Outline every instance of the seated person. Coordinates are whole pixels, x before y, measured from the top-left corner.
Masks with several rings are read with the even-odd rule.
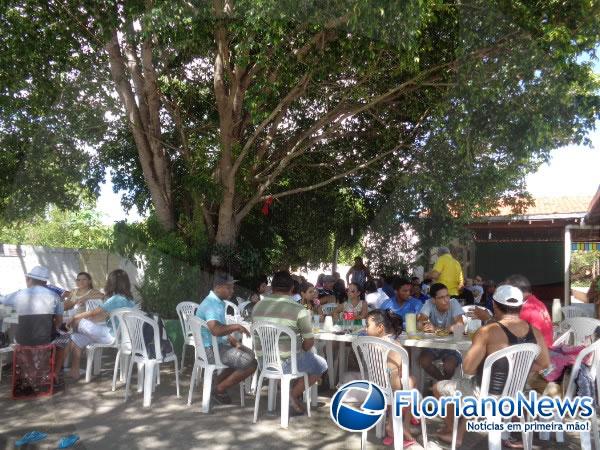
[[[252,317],[254,322],[265,321],[289,327],[297,334],[297,370],[308,374],[309,385],[316,383],[327,369],[327,364],[325,359],[311,351],[314,343],[310,313],[303,305],[292,300],[291,296],[293,287],[293,281],[289,273],[285,271],[274,273],[272,284],[272,294],[267,296],[255,306]],[[305,389],[304,378],[302,377],[295,381],[290,391],[290,415],[296,415],[303,414],[304,410],[301,398]],[[290,348],[290,341],[283,335],[279,341],[280,356],[284,360],[283,367],[284,373],[291,373]],[[255,349],[258,356],[262,354],[259,342],[255,341]]]
[[[228,275],[216,274],[213,283],[213,288],[197,309],[195,315],[206,322],[210,333],[203,327],[202,332],[202,339],[209,361],[214,363],[214,349],[211,335],[217,337],[219,355],[222,363],[228,367],[217,376],[212,395],[212,399],[219,404],[231,404],[231,399],[226,391],[252,375],[256,369],[257,365],[253,352],[238,341],[231,333],[239,332],[249,336],[249,333],[244,326],[237,324],[227,325],[225,317],[225,305],[223,301],[228,299],[233,295],[234,287],[234,280]],[[262,300],[255,305],[261,305]]]
[[[550,362],[548,350],[541,332],[519,317],[523,303],[523,294],[517,287],[502,285],[495,291],[493,308],[495,321],[490,323],[479,329],[473,338],[472,345],[465,356],[463,364],[463,378],[459,380],[446,380],[438,382],[433,388],[433,392],[436,397],[445,396],[452,396],[457,391],[461,391],[463,395],[478,395],[478,387],[481,383],[484,362],[487,356],[497,351],[512,345],[527,343],[534,343],[538,345],[541,351],[532,366],[531,373],[538,372],[546,368]],[[492,367],[489,391],[489,395],[498,395],[502,394],[509,370],[507,359],[500,359]],[[451,405],[445,419],[445,427],[439,431],[439,438],[447,442],[452,442],[452,428],[454,417],[453,407]],[[466,431],[465,420],[461,418],[459,424],[456,445],[460,448]],[[516,443],[511,441],[504,444],[514,447]]]
[[[400,316],[404,322],[406,313],[418,313],[421,309],[423,305],[421,301],[412,297],[411,296],[411,288],[412,286],[410,280],[401,278],[395,278],[393,281],[393,287],[395,292],[395,296],[387,300],[382,303],[380,309],[385,310],[391,309],[395,314]]]
[[[413,277],[411,280],[411,296],[419,300],[424,304],[427,300],[431,298],[430,296],[423,293],[420,279],[417,277]]]
[[[334,312],[334,316],[339,315],[337,316],[343,319],[343,313],[349,312],[353,312],[355,320],[361,320],[367,318],[368,309],[367,302],[361,299],[361,294],[360,289],[356,283],[350,283],[347,290],[347,301],[342,304],[338,305]]]
[[[449,333],[452,332],[454,325],[463,324],[463,312],[462,308],[456,299],[451,299],[445,285],[441,283],[435,283],[431,285],[430,291],[432,298],[426,301],[417,317],[418,328],[426,332],[436,332],[443,330]],[[449,379],[454,375],[454,371],[462,359],[459,352],[453,350],[433,349],[423,349],[419,358],[419,362],[422,368],[431,376],[436,380]],[[432,363],[436,360],[441,360],[443,363],[443,373]]]
[[[116,330],[112,330],[112,325],[109,319],[111,311],[121,308],[134,308],[135,304],[131,290],[130,280],[126,272],[120,268],[109,273],[104,290],[106,301],[95,309],[77,314],[71,319],[69,325],[73,331],[70,344],[67,351],[72,353],[70,376],[73,380],[77,380],[79,375],[81,352],[88,345],[93,343],[110,344],[114,342]]]
[[[93,287],[93,282],[90,274],[86,272],[79,272],[76,277],[77,288],[74,290],[65,292],[64,310],[69,310],[74,308],[77,309],[81,307],[85,308],[86,301],[92,299],[104,299],[104,294]]]
[[[373,310],[368,313],[367,324],[367,335],[384,339],[394,343],[399,346],[402,345],[396,340],[402,331],[402,319],[391,311]],[[401,379],[402,360],[399,354],[395,352],[389,352],[387,363],[391,386],[394,391],[404,389],[413,389],[415,385],[415,380],[413,376],[409,377],[409,386],[402,386]],[[411,413],[407,410],[403,412],[403,420],[404,446],[408,447],[416,442],[410,431]],[[383,442],[384,445],[389,446],[393,445],[392,405],[388,406],[388,414],[386,424],[386,436]]]
[[[370,309],[379,309],[384,302],[388,299],[388,297],[380,286],[378,289],[376,282],[374,280],[370,280],[365,283],[365,299]]]
[[[58,294],[46,287],[49,277],[49,272],[47,268],[41,266],[37,266],[25,275],[26,288],[5,296],[0,303],[14,307],[18,317],[18,322],[16,336],[16,343],[27,346],[35,346],[53,343],[56,347],[55,362],[55,375],[58,380],[64,359],[64,348],[69,344],[69,336],[65,334],[61,335],[57,330],[62,326],[63,306]]]

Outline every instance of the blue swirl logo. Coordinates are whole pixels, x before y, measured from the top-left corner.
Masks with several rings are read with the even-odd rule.
[[[342,386],[335,394],[332,400],[330,410],[330,415],[333,421],[341,428],[347,431],[354,432],[359,432],[366,431],[374,427],[385,414],[386,402],[383,392],[379,386],[373,383],[366,381],[352,381]],[[344,403],[344,398],[352,391],[358,391],[367,396],[359,407]]]

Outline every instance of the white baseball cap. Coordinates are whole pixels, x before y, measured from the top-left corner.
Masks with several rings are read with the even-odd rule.
[[[48,281],[49,277],[49,271],[46,267],[40,266],[34,266],[26,275],[26,277],[42,281]]]
[[[496,290],[493,295],[494,301],[507,306],[516,307],[523,305],[523,295],[522,291],[518,288],[510,285],[500,285]]]

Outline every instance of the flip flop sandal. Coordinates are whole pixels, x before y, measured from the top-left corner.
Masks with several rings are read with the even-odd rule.
[[[69,436],[62,437],[59,441],[57,448],[58,449],[65,449],[73,446],[80,438],[78,435],[67,435]]]
[[[37,431],[33,431],[24,435],[22,438],[15,442],[15,445],[18,447],[34,442],[37,442],[46,439],[48,435],[45,433]]]

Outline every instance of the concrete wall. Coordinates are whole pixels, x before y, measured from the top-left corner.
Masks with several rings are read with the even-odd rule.
[[[144,272],[129,260],[104,250],[85,250],[39,247],[35,246],[2,244],[0,255],[0,294],[5,295],[25,287],[25,274],[34,266],[39,265],[47,267],[50,272],[50,283],[65,289],[75,289],[75,279],[78,272],[84,271],[90,273],[96,288],[103,289],[108,273],[119,268],[125,270],[129,276],[133,286],[139,283]],[[138,296],[134,288],[134,296]]]

